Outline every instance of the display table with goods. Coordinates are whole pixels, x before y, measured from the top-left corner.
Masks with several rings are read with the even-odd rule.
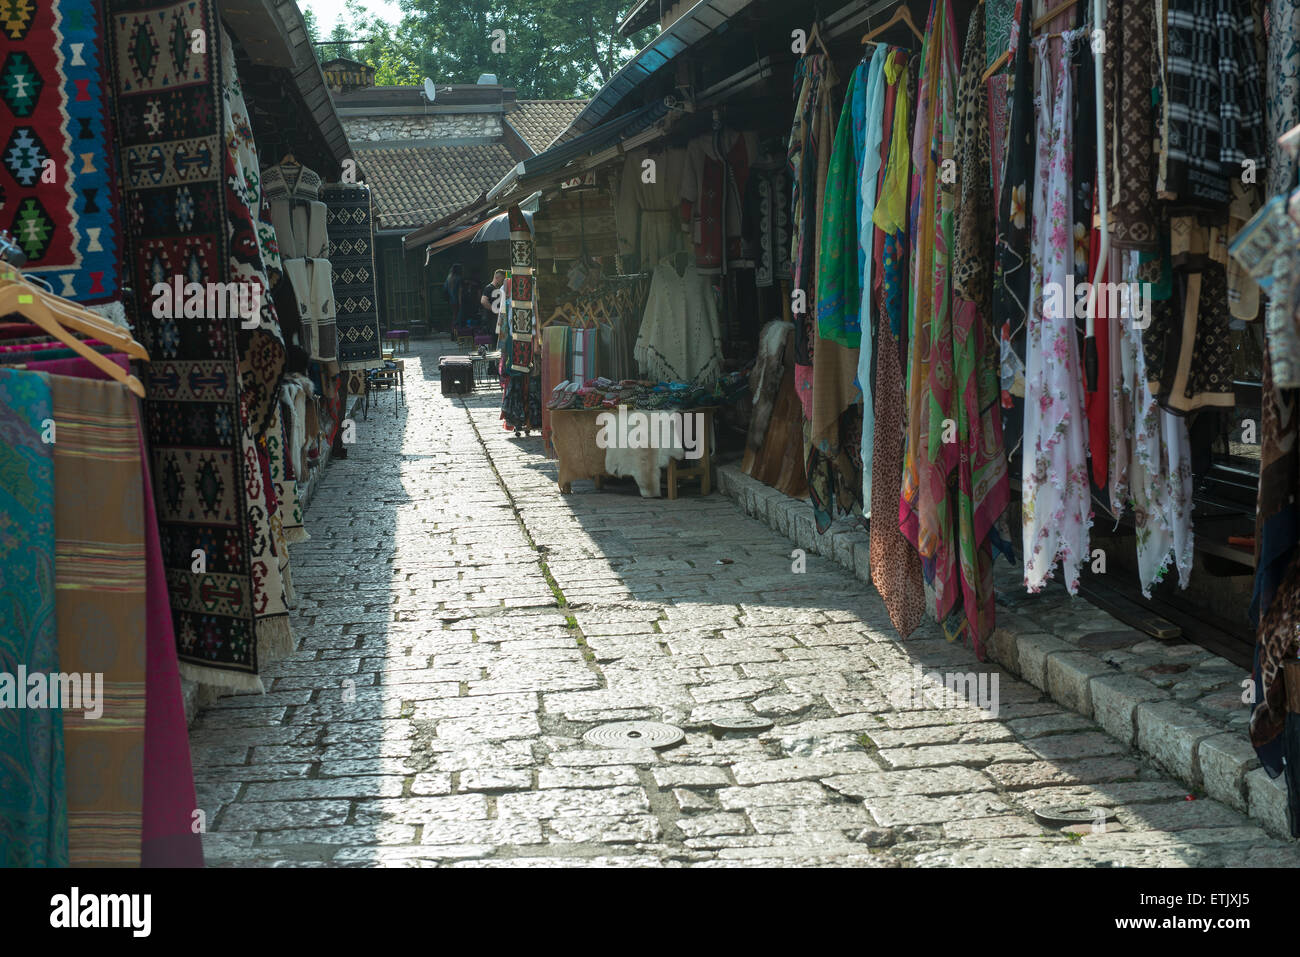
[[[719,406],[736,401],[747,388],[744,376],[732,375],[707,388],[680,383],[651,383],[629,379],[617,383],[598,378],[582,386],[566,381],[555,388],[549,404],[553,442],[558,460],[557,482],[562,493],[571,493],[573,480],[592,480],[599,490],[607,477],[630,477],[636,481],[642,497],[657,498],[661,493],[661,473],[666,470],[669,500],[677,497],[679,480],[700,479],[701,494],[708,495],[712,487],[713,414]]]

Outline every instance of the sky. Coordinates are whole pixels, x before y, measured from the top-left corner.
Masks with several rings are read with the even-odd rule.
[[[327,38],[333,27],[345,14],[345,0],[298,0],[299,9],[312,9],[315,13],[322,38]],[[371,14],[377,15],[390,22],[397,23],[401,18],[401,13],[396,0],[361,0]]]

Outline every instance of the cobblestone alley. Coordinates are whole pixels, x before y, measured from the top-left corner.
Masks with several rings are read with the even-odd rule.
[[[806,574],[792,574],[789,543],[717,494],[645,503],[630,482],[561,496],[538,437],[517,439],[497,422],[498,391],[489,386],[462,400],[439,393],[435,345],[425,342],[406,358],[407,408],[395,416],[392,395],[380,395],[345,459],[333,462],[306,516],[311,540],[293,548],[296,654],[269,669],[268,694],[225,697],[203,711],[192,728],[196,780],[208,823],[206,859],[215,865],[655,865],[828,864],[883,867],[969,865],[1297,865],[1300,853],[1214,800],[1197,798],[1091,723],[1045,700],[1036,689],[1001,673],[999,714],[890,700],[891,681],[922,667],[973,672],[975,656],[924,628],[908,643],[897,642],[875,591],[825,559],[808,555]],[[685,729],[686,743],[664,751],[596,748],[581,739],[595,723],[632,719],[663,721]],[[1102,834],[1066,835],[1038,825],[1033,808],[1074,802],[1115,809]],[[732,716],[766,716],[772,730],[715,737],[708,723]]]

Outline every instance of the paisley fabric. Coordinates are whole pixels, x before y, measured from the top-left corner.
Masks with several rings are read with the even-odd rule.
[[[1269,25],[1264,91],[1267,153],[1266,166],[1266,192],[1269,197],[1291,191],[1294,177],[1294,162],[1277,141],[1280,137],[1300,123],[1300,0],[1267,0]]]
[[[1067,591],[1077,593],[1081,566],[1088,553],[1088,532],[1091,522],[1090,494],[1084,435],[1085,413],[1080,362],[1072,310],[1051,305],[1051,291],[1064,289],[1073,270],[1073,241],[1070,172],[1072,125],[1070,69],[1063,62],[1062,46],[1078,38],[1073,32],[1056,42],[1044,36],[1035,40],[1038,56],[1038,151],[1035,182],[1030,314],[1027,341],[1024,447],[1022,463],[1022,509],[1025,585],[1031,593],[1043,589],[1059,561]]]
[[[0,672],[16,676],[19,666],[31,672],[54,673],[60,670],[55,614],[54,443],[42,439],[53,420],[50,378],[43,373],[0,368]],[[69,862],[62,711],[50,708],[20,710],[7,706],[0,713],[0,849],[0,865],[7,867],[65,867]]]

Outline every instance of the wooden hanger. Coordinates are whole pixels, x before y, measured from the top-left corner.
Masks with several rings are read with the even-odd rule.
[[[829,60],[830,54],[820,35],[820,22],[814,22],[809,36],[809,40],[816,43],[822,52]]]
[[[69,332],[53,311],[29,284],[10,281],[0,282],[0,314],[13,313],[20,314],[102,371],[111,379],[125,384],[136,395],[142,399],[145,395],[145,389],[140,380]]]
[[[902,3],[897,7],[893,16],[882,25],[869,31],[862,38],[861,43],[865,44],[871,41],[884,32],[899,23],[906,25],[919,41],[924,42],[924,34],[916,25],[906,4]]]
[[[25,280],[21,274],[11,268],[0,268],[0,288],[9,283],[16,285],[22,294],[34,296],[59,319],[63,326],[75,332],[100,340],[117,351],[124,352],[131,358],[149,361],[149,356],[144,347],[118,326],[96,313]]]
[[[1032,30],[1037,31],[1076,4],[1079,0],[1067,0],[1032,22]],[[984,73],[981,78],[982,82],[987,82],[992,76],[1006,65],[1011,59],[1012,51],[1004,51],[998,58]]]

